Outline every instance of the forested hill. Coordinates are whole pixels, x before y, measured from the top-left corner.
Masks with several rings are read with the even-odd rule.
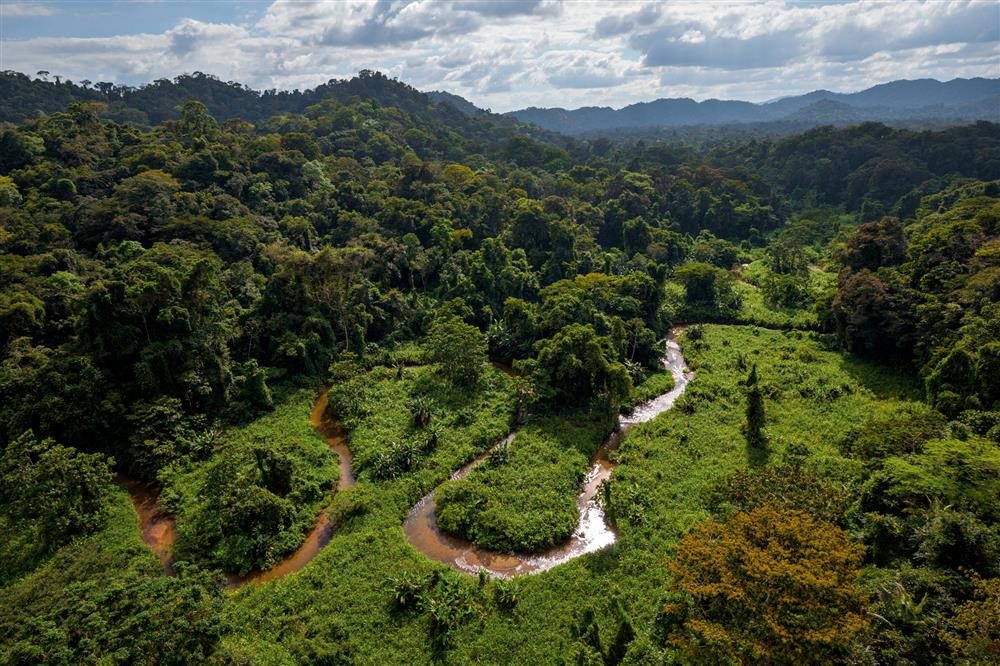
[[[577,134],[613,129],[759,123],[791,123],[793,130],[803,130],[803,125],[844,124],[873,121],[927,125],[985,120],[1000,121],[1000,79],[975,78],[941,82],[929,79],[909,81],[903,80],[886,83],[859,92],[845,94],[821,90],[760,104],[741,101],[712,99],[701,102],[685,98],[660,99],[633,104],[617,110],[609,107],[586,107],[574,110],[532,107],[507,114],[520,120],[562,133]]]
[[[329,100],[345,103],[353,99],[362,99],[380,107],[398,109],[421,123],[436,123],[456,130],[466,138],[488,144],[498,142],[512,134],[514,129],[549,142],[565,143],[564,139],[549,131],[525,126],[514,119],[480,110],[470,114],[467,102],[456,96],[428,95],[378,72],[364,70],[351,79],[334,80],[305,91],[255,90],[237,82],[225,82],[213,76],[199,72],[177,76],[173,79],[160,79],[138,87],[86,81],[76,83],[45,72],[36,78],[10,71],[0,73],[0,122],[18,122],[65,110],[72,102],[102,102],[108,106],[100,110],[100,115],[122,123],[149,126],[179,117],[179,108],[190,99],[200,101],[218,122],[239,118],[254,123],[285,114],[302,114],[311,106]]]
[[[586,107],[574,110],[532,107],[499,115],[480,108],[462,97],[443,91],[424,92],[377,72],[365,70],[351,79],[333,80],[306,91],[257,90],[198,71],[136,87],[89,81],[73,82],[43,71],[36,79],[13,71],[0,72],[0,122],[16,122],[64,110],[73,102],[102,102],[108,105],[100,115],[120,122],[146,126],[177,118],[180,106],[188,100],[200,100],[218,122],[238,118],[256,123],[280,114],[301,114],[311,105],[330,99],[343,103],[353,98],[365,99],[379,106],[401,109],[420,121],[443,123],[469,138],[488,144],[510,136],[515,129],[534,138],[564,146],[568,143],[558,135],[638,136],[669,128],[728,127],[729,134],[790,135],[824,124],[843,126],[866,122],[881,122],[909,128],[933,128],[982,120],[1000,122],[1000,79],[975,79],[894,81],[854,93],[837,93],[821,90],[759,104],[733,100],[661,99],[633,104],[617,110],[607,107]]]

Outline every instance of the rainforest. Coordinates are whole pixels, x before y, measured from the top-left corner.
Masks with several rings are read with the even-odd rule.
[[[369,70],[306,92],[264,94],[199,73],[134,88],[87,88],[5,72],[0,146],[0,662],[10,664],[991,664],[1000,659],[1000,124],[982,121],[921,130],[867,122],[782,133],[676,131],[673,136],[570,137],[505,116],[469,110]]]

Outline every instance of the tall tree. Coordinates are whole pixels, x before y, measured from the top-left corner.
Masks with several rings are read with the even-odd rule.
[[[436,321],[432,326],[427,339],[427,350],[432,361],[439,364],[441,374],[457,385],[472,386],[477,382],[487,360],[487,345],[485,336],[474,326],[465,323],[457,316],[449,316]]]

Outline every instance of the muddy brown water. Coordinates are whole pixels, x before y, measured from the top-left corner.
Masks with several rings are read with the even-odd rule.
[[[321,511],[316,523],[303,542],[293,553],[267,570],[257,571],[241,576],[233,574],[227,574],[227,586],[232,589],[251,583],[259,583],[277,579],[300,570],[314,558],[329,542],[333,534],[335,526],[325,511]],[[328,411],[328,391],[324,389],[315,401],[310,414],[310,423],[326,440],[329,447],[339,457],[339,477],[337,492],[354,486],[355,482],[351,467],[352,456],[347,444],[347,435]]]
[[[176,537],[175,521],[173,516],[163,510],[158,503],[160,491],[156,485],[118,474],[115,481],[127,490],[140,522],[140,534],[142,539],[151,549],[160,561],[166,573],[173,574],[172,557],[172,550]]]
[[[564,543],[538,554],[497,553],[445,533],[436,524],[433,491],[422,498],[410,511],[403,526],[407,540],[417,550],[432,559],[448,564],[459,571],[474,574],[483,569],[494,575],[508,577],[543,571],[614,543],[616,536],[598,499],[601,484],[611,476],[614,465],[608,456],[631,426],[648,421],[670,408],[685,389],[692,376],[687,370],[673,331],[667,341],[663,365],[674,375],[674,389],[638,406],[630,415],[620,417],[618,429],[609,436],[596,452],[577,498],[580,517],[575,533]],[[159,487],[120,475],[117,480],[129,493],[139,518],[142,539],[156,554],[168,574],[173,574],[172,550],[176,537],[175,519],[158,505]],[[279,578],[302,569],[331,539],[335,526],[323,510],[312,529],[297,550],[268,570],[252,572],[243,576],[227,575],[227,586],[232,589],[251,583],[259,583]],[[338,455],[340,472],[337,491],[349,488],[356,483],[351,468],[352,456],[347,444],[346,434],[328,411],[328,393],[324,390],[315,401],[310,414],[310,423],[324,436],[330,449]],[[500,442],[453,473],[451,479],[463,478],[496,447],[511,443],[517,434],[512,433]],[[497,363],[498,368],[511,375],[509,366]]]
[[[175,518],[158,505],[159,489],[155,484],[147,483],[119,475],[118,482],[128,491],[140,520],[140,530],[142,539],[155,553],[163,565],[166,573],[172,574],[172,548],[176,538]],[[232,589],[251,583],[258,583],[275,579],[300,570],[329,542],[335,527],[324,510],[319,516],[314,526],[296,551],[269,569],[240,576],[233,574],[227,574],[227,586]],[[310,415],[310,422],[325,439],[331,450],[338,455],[340,472],[337,490],[343,490],[354,485],[355,481],[351,468],[352,457],[347,444],[346,435],[328,411],[328,393],[324,389],[314,403]]]
[[[495,576],[510,577],[544,571],[582,555],[602,549],[614,543],[616,535],[605,514],[598,497],[602,483],[610,477],[614,466],[608,454],[617,447],[623,435],[635,424],[646,422],[672,407],[679,396],[683,394],[693,375],[687,371],[677,340],[678,330],[673,330],[667,340],[663,364],[673,375],[674,387],[669,391],[635,408],[632,413],[621,417],[617,428],[598,449],[576,499],[580,516],[575,533],[564,543],[537,554],[507,553],[494,552],[444,532],[436,523],[434,492],[428,493],[411,509],[403,525],[406,538],[415,549],[432,559],[444,563],[461,572],[472,574],[484,570]],[[493,448],[509,444],[516,437],[513,433],[492,448],[455,472],[451,479],[462,478],[483,461]]]

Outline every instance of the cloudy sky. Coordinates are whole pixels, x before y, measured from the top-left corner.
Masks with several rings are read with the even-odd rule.
[[[536,106],[622,105],[662,97],[720,98],[759,101],[821,88],[849,92],[898,78],[1000,77],[1000,0],[927,1],[609,2],[602,0],[411,0],[235,1],[34,2],[1,0],[0,69],[34,73],[41,69],[73,79],[137,84],[199,70],[259,88],[304,88],[365,69],[378,69],[423,90],[445,89],[496,111]]]

